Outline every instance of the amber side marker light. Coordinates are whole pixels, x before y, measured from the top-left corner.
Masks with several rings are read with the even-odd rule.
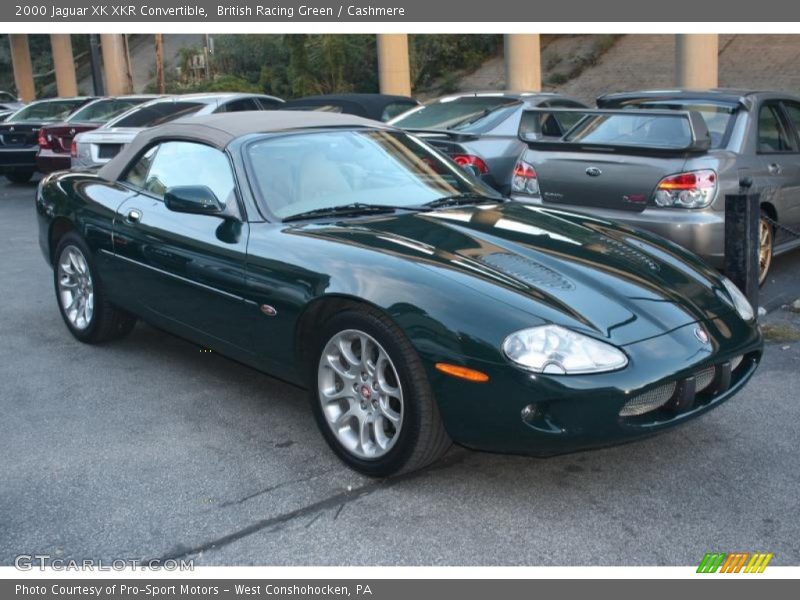
[[[489,376],[486,374],[476,370],[461,366],[445,363],[436,363],[435,368],[439,371],[449,375],[469,381],[479,383],[484,383],[489,381]]]

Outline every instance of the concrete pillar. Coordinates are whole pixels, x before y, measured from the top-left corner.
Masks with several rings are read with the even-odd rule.
[[[541,91],[540,34],[505,34],[504,39],[504,48],[506,79],[506,89],[513,91]]]
[[[411,96],[411,88],[408,45],[407,34],[377,34],[377,49],[380,89],[381,93]]]
[[[17,93],[23,102],[29,102],[35,99],[35,87],[27,34],[9,34],[11,52],[15,83],[17,89]]]
[[[54,65],[58,96],[63,97],[74,97],[78,95],[76,76],[71,37],[69,34],[50,34],[51,47]]]
[[[132,92],[128,65],[127,48],[122,34],[101,34],[101,45],[106,86],[106,93],[111,96],[124,95]]]
[[[676,85],[683,88],[692,88],[697,89],[718,87],[718,34],[676,34]]]

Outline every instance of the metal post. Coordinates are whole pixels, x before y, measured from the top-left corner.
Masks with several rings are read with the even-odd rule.
[[[89,34],[90,50],[90,60],[94,95],[99,96],[105,95],[103,78],[101,68],[101,64],[99,36],[98,34]]]
[[[758,311],[759,271],[759,234],[760,198],[759,194],[746,194],[742,193],[725,195],[725,273],[740,289],[748,299],[756,312]]]

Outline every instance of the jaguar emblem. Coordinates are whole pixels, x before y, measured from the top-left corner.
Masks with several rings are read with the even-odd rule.
[[[587,168],[586,167],[585,173],[589,176],[593,177],[597,177],[601,175],[602,173],[601,169],[597,167],[591,166]]]

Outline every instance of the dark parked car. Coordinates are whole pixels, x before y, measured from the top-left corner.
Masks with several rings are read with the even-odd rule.
[[[418,101],[410,97],[394,95],[367,93],[351,93],[349,94],[335,94],[304,97],[288,101],[282,105],[281,110],[317,111],[349,114],[384,122],[406,111],[419,105]]]
[[[724,266],[725,195],[739,192],[742,183],[761,196],[760,254],[761,282],[766,281],[773,255],[800,247],[800,98],[781,93],[736,90],[674,91],[645,91],[606,95],[598,99],[598,106],[618,113],[590,115],[558,142],[531,141],[514,174],[514,198],[547,206],[578,209],[594,216],[652,230],[700,255],[714,267]],[[696,126],[689,117],[693,114],[700,118]]]
[[[584,108],[585,105],[576,100],[552,93],[500,92],[473,92],[455,94],[437,99],[393,119],[390,124],[411,131],[450,156],[461,166],[469,169],[491,186],[505,194],[509,194],[512,173],[517,160],[526,146],[520,139],[520,135],[560,137],[573,122],[569,116],[557,116],[527,112],[529,108],[553,107],[560,108]]]
[[[760,361],[763,343],[750,306],[737,287],[689,253],[652,235],[565,211],[552,211],[504,199],[444,156],[404,132],[350,115],[271,112],[189,118],[148,130],[98,172],[61,172],[42,179],[36,196],[40,246],[53,271],[57,303],[69,332],[82,342],[100,342],[126,335],[138,318],[286,380],[309,387],[313,414],[332,449],[350,466],[368,475],[381,476],[422,467],[438,458],[453,441],[480,449],[546,455],[638,438],[684,422],[718,406],[744,387]]]
[[[57,170],[69,169],[71,165],[71,153],[74,149],[73,140],[76,135],[82,132],[94,130],[118,115],[142,103],[158,97],[153,95],[130,95],[126,96],[100,98],[82,107],[63,122],[44,126],[40,129],[38,137],[38,152],[36,158],[37,167],[40,172],[47,173]]]
[[[28,182],[36,169],[36,155],[38,151],[38,135],[40,129],[48,124],[62,121],[67,118],[76,110],[94,99],[94,97],[78,97],[74,98],[42,100],[30,103],[17,111],[0,124],[0,172],[13,182],[21,183]]]

